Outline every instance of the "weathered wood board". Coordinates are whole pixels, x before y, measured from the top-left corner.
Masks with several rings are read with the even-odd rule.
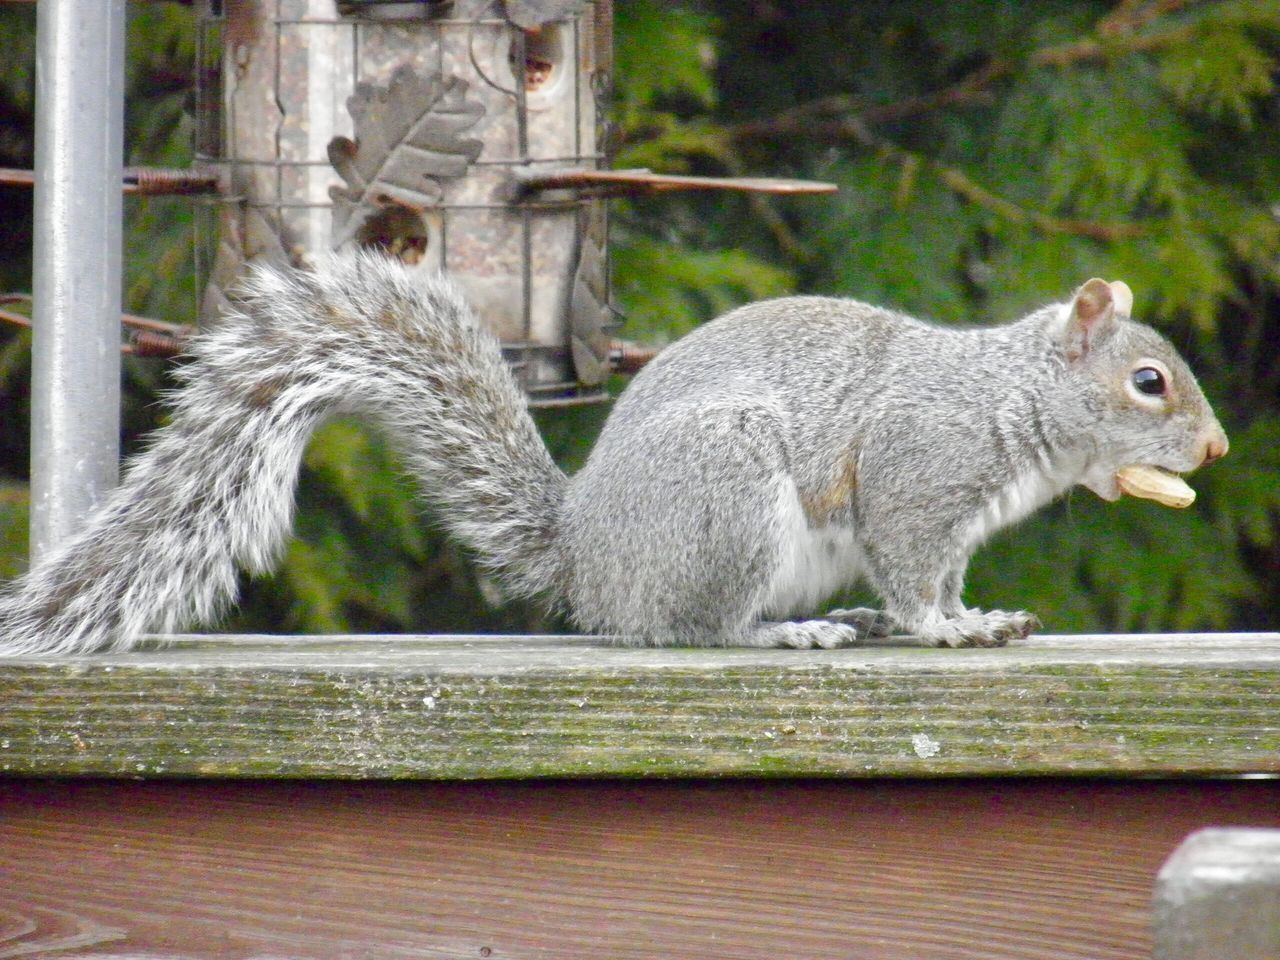
[[[976,780],[408,783],[213,781],[0,781],[0,956],[154,960],[484,960],[819,960],[1150,960],[1151,893],[1158,866],[1189,831],[1212,824],[1280,827],[1280,781],[1186,781]]]
[[[76,659],[0,660],[0,773],[15,775],[217,776],[458,779],[563,776],[899,776],[1069,774],[1146,775],[1280,772],[1280,634],[1036,637],[1002,650],[939,650],[885,646],[832,651],[625,649],[582,638],[420,637],[196,637],[175,639],[168,648]]]

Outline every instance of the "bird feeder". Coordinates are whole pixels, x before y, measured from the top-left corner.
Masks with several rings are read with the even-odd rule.
[[[610,171],[601,144],[612,57],[612,8],[603,0],[202,0],[197,93],[197,164],[217,177],[221,195],[215,239],[200,258],[205,276],[204,314],[216,316],[245,264],[259,259],[305,266],[323,252],[358,247],[381,248],[416,273],[446,272],[460,285],[482,320],[498,337],[533,406],[603,400],[612,347],[607,264],[607,194],[661,188],[716,187],[800,189],[777,181],[719,181],[655,176],[647,171]]]

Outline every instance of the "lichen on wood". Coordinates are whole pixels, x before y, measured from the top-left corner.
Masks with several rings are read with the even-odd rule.
[[[409,637],[186,637],[165,648],[80,659],[0,661],[0,774],[19,775],[225,776],[448,779],[585,776],[915,776],[1069,774],[1146,775],[1280,772],[1280,634],[1035,638],[999,651],[876,647],[832,651],[628,649],[585,638]]]

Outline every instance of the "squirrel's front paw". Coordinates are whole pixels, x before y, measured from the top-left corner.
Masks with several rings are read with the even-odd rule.
[[[1006,612],[997,610],[984,613],[974,610],[963,616],[942,621],[919,630],[918,636],[929,645],[941,647],[994,647],[1006,645],[1010,640],[1024,638],[1042,625],[1034,614],[1023,611]]]

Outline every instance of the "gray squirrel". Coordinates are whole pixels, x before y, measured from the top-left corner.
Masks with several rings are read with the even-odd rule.
[[[145,634],[165,634],[212,622],[236,597],[238,571],[264,572],[274,565],[291,528],[294,490],[305,445],[318,424],[337,413],[362,414],[386,432],[452,534],[475,551],[514,594],[548,597],[582,629],[647,644],[833,647],[898,632],[937,646],[999,646],[1039,626],[1030,613],[969,610],[960,599],[967,561],[984,539],[1080,483],[1108,501],[1120,497],[1119,472],[1133,464],[1181,475],[1226,454],[1228,440],[1185,362],[1162,336],[1130,318],[1132,294],[1124,283],[1090,279],[1066,304],[1052,304],[1006,326],[947,329],[851,300],[804,296],[760,302],[736,309],[669,346],[622,392],[584,469],[568,478],[552,462],[495,342],[448,279],[413,280],[399,263],[376,253],[334,255],[310,271],[258,267],[246,282],[237,308],[194,341],[171,417],[78,534],[0,594],[0,655],[41,655],[129,649]],[[885,609],[835,610],[822,619],[791,620],[861,575],[881,595]]]

